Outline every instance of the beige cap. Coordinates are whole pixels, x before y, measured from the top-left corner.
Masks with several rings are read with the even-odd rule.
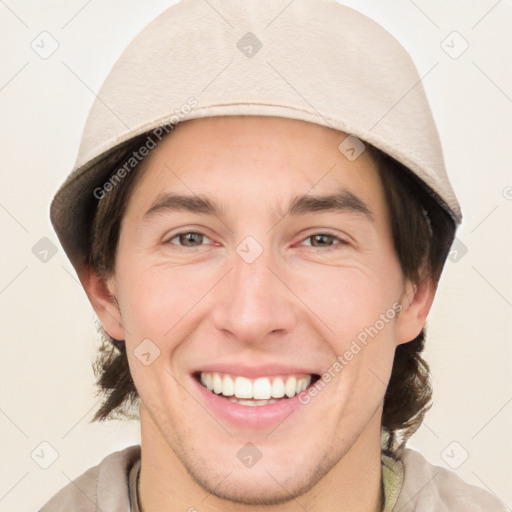
[[[331,0],[297,0],[287,3],[270,0],[226,0],[211,2],[200,0],[184,0],[166,10],[148,25],[126,48],[105,81],[92,107],[85,127],[75,168],[54,197],[50,213],[52,222],[63,247],[75,268],[79,268],[87,251],[91,210],[97,206],[98,191],[113,170],[104,160],[114,148],[137,135],[180,120],[224,115],[258,115],[286,117],[315,123],[345,132],[375,146],[406,166],[422,180],[440,205],[460,224],[462,215],[445,169],[441,144],[420,77],[409,55],[396,39],[374,21],[352,9]]]

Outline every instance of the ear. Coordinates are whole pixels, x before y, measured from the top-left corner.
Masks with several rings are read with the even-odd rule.
[[[424,327],[427,316],[431,308],[434,298],[437,286],[431,277],[421,281],[420,285],[415,285],[408,281],[406,283],[405,290],[401,302],[402,308],[397,320],[397,337],[396,341],[397,345],[409,342],[416,338]]]
[[[108,335],[117,340],[124,340],[124,330],[122,324],[122,320],[116,297],[115,282],[113,278],[106,281],[101,278],[96,270],[89,266],[86,266],[79,270],[78,275],[87,296],[104,329]]]

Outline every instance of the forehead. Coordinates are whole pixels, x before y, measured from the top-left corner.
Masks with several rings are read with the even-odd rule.
[[[299,171],[308,166],[314,170],[310,164],[319,164],[341,158],[342,154],[338,148],[348,135],[328,127],[293,119],[267,116],[221,116],[189,120],[177,125],[171,133],[157,149],[149,156],[148,161],[161,160],[157,156],[162,156],[166,150],[179,149],[172,157],[175,162],[183,161],[182,155],[188,159],[214,157],[215,160],[232,161],[243,165],[243,158],[249,159],[244,163],[270,161],[284,169],[292,167]],[[371,159],[363,152],[360,161],[363,165],[371,164]],[[354,168],[359,166],[355,163]]]
[[[274,202],[274,212],[283,215],[283,204],[289,204],[294,197],[305,194],[318,195],[344,190],[371,204],[373,209],[378,209],[383,201],[382,186],[375,164],[366,150],[356,160],[349,160],[338,146],[347,138],[347,134],[324,126],[286,118],[255,116],[225,116],[195,119],[180,123],[150,154],[144,162],[135,189],[130,196],[138,197],[130,204],[147,207],[158,196],[166,192],[177,192],[182,194],[207,196],[218,201],[221,207],[236,203],[238,207],[256,208],[268,200]],[[242,194],[247,199],[243,204],[235,200]]]

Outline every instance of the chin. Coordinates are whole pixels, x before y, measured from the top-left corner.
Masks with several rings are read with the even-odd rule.
[[[296,461],[291,465],[273,464],[265,463],[262,458],[252,469],[225,464],[220,466],[226,468],[224,472],[219,474],[219,460],[212,464],[198,464],[190,465],[183,461],[188,472],[197,484],[207,492],[224,501],[254,506],[261,505],[267,506],[283,504],[292,501],[305,494],[312,488],[330,471],[337,461],[337,457],[325,454],[316,465],[306,467],[300,462]]]

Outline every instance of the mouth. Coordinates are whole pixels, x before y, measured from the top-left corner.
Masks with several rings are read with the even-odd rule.
[[[280,375],[251,378],[246,376],[215,372],[202,371],[192,374],[197,382],[213,394],[230,402],[247,407],[261,407],[292,399],[316,383],[321,377],[317,374],[300,374]]]

